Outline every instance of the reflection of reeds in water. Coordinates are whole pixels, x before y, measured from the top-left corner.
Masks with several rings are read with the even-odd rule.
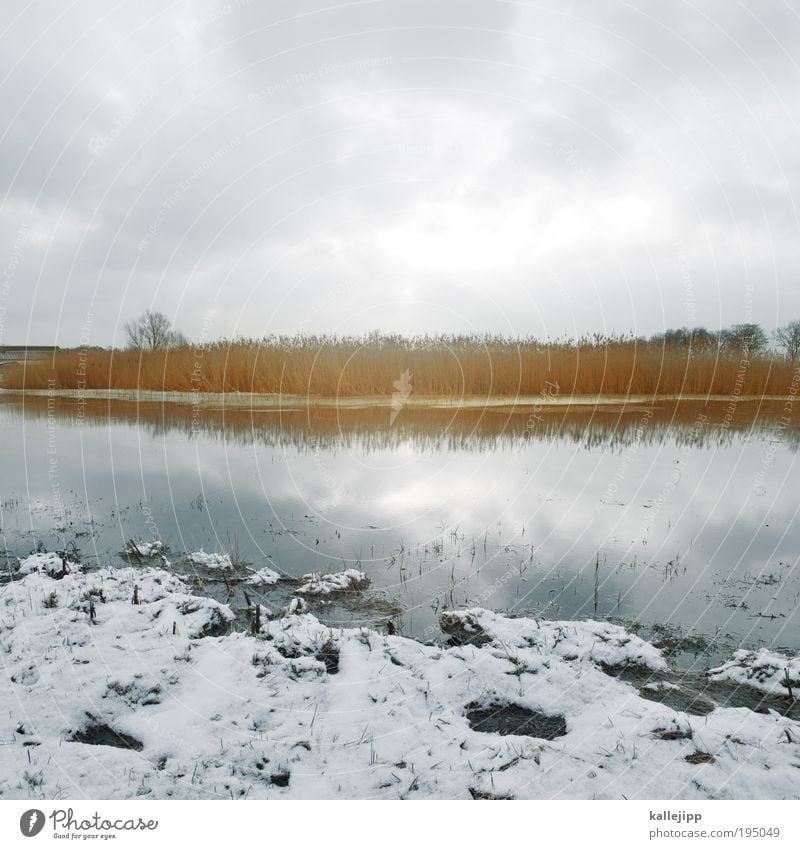
[[[6,367],[2,378],[4,387],[37,389],[60,388],[279,393],[320,397],[387,396],[402,373],[412,374],[414,395],[479,397],[537,395],[556,385],[560,394],[702,394],[785,395],[789,390],[795,369],[784,360],[761,355],[745,363],[736,353],[709,346],[703,349],[623,338],[598,337],[546,344],[532,340],[516,341],[499,338],[470,337],[412,338],[372,336],[361,338],[311,337],[272,338],[260,341],[217,342],[199,349],[187,347],[166,351],[60,351],[54,357]]]
[[[740,401],[735,405],[723,402],[666,402],[651,406],[619,405],[612,407],[491,408],[471,409],[406,408],[391,425],[388,409],[310,408],[306,410],[262,411],[240,408],[195,410],[187,405],[115,401],[79,401],[73,398],[48,398],[41,396],[7,396],[0,406],[24,418],[41,419],[53,416],[67,423],[107,427],[110,420],[135,425],[156,436],[178,431],[193,437],[223,439],[246,445],[256,443],[308,452],[356,447],[369,451],[411,445],[417,450],[475,450],[519,448],[529,441],[561,441],[592,448],[622,449],[635,444],[658,444],[667,437],[680,446],[719,447],[746,437],[779,439],[795,450],[800,442],[800,403],[793,414],[783,402]]]

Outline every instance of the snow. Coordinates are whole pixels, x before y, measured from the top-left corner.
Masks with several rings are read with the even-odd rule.
[[[307,607],[306,602],[301,598],[297,597],[293,597],[285,608],[284,612],[289,616],[305,612]]]
[[[202,549],[188,555],[191,562],[195,565],[203,567],[212,570],[229,570],[233,568],[233,564],[230,555],[217,553],[207,553]]]
[[[130,555],[137,556],[144,558],[150,558],[163,556],[166,550],[165,544],[159,540],[148,541],[136,540],[138,541],[130,540],[126,546],[126,553]]]
[[[796,690],[800,692],[800,657],[791,657],[773,652],[765,648],[754,651],[739,650],[735,652],[732,659],[719,667],[709,671],[709,678],[713,681],[728,681],[741,685],[745,685],[766,693],[788,695],[787,683]]]
[[[611,623],[594,621],[568,622],[537,621],[530,619],[511,619],[484,609],[477,608],[458,612],[445,612],[441,618],[442,627],[448,634],[461,635],[474,641],[479,635],[498,642],[512,650],[538,649],[544,653],[556,655],[566,660],[589,661],[610,667],[637,666],[662,671],[668,667],[660,651],[642,639]]]
[[[462,642],[445,648],[363,628],[330,628],[295,604],[294,612],[270,619],[264,607],[260,635],[235,630],[233,612],[222,603],[190,594],[180,578],[157,568],[130,567],[85,573],[75,570],[58,581],[37,570],[5,586],[0,595],[0,655],[7,683],[0,693],[0,798],[471,798],[475,796],[529,798],[799,798],[800,725],[778,714],[719,707],[699,718],[641,697],[636,688],[604,670],[624,666],[661,671],[668,665],[658,649],[616,625],[595,621],[550,622],[511,618],[479,609],[444,614],[442,627]],[[545,738],[472,729],[465,708],[507,705],[563,720],[564,736]],[[140,750],[73,741],[76,732],[82,740],[108,741],[108,733],[124,734],[141,744]]]
[[[368,585],[369,581],[363,572],[351,568],[341,572],[328,574],[311,573],[303,576],[301,585],[297,589],[297,593],[308,594],[328,594],[362,590]]]
[[[40,572],[44,573],[52,577],[62,572],[64,568],[64,560],[61,554],[54,552],[38,552],[20,560],[18,570],[19,574],[25,575]],[[68,563],[68,568],[75,568],[75,563]]]
[[[265,567],[256,571],[247,579],[245,583],[253,585],[274,585],[280,580],[281,576],[275,571]]]

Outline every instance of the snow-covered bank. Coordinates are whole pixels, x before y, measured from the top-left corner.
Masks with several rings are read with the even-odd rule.
[[[262,620],[260,636],[229,632],[233,614],[224,604],[191,595],[181,580],[163,570],[139,567],[83,573],[76,568],[59,578],[37,570],[0,589],[0,655],[8,684],[0,692],[0,798],[282,798],[782,798],[799,796],[800,724],[775,713],[759,714],[744,708],[717,708],[703,717],[691,716],[641,696],[633,686],[606,671],[628,665],[663,672],[668,664],[656,648],[618,626],[602,622],[549,622],[509,618],[483,610],[446,613],[441,624],[457,643],[446,649],[366,629],[331,629],[307,613]]]
[[[716,681],[727,681],[751,687],[765,693],[787,695],[791,692],[800,695],[800,657],[789,658],[763,648],[756,651],[738,650],[730,661],[710,671],[710,679]]]
[[[130,539],[125,547],[125,554],[130,557],[134,557],[142,559],[164,557],[167,549],[166,545],[160,540],[154,540],[148,541]]]
[[[188,554],[188,558],[191,563],[196,566],[200,566],[210,570],[231,570],[234,566],[230,555],[223,553],[208,553],[202,550]]]
[[[246,583],[257,586],[274,585],[278,583],[281,578],[279,573],[269,568],[264,567],[255,571],[247,578]]]
[[[314,595],[328,595],[346,592],[357,592],[366,588],[369,583],[367,576],[361,571],[350,568],[340,572],[327,574],[311,573],[303,576],[297,589],[298,593]]]

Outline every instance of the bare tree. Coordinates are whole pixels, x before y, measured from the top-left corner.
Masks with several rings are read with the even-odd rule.
[[[741,323],[722,331],[722,341],[727,348],[745,357],[749,358],[764,351],[768,342],[767,336],[759,325],[754,323]]]
[[[719,345],[719,334],[711,332],[703,327],[691,328],[684,327],[673,329],[668,329],[661,333],[651,337],[649,341],[665,348],[689,348],[693,353],[706,352]]]
[[[178,347],[187,343],[186,339],[180,332],[173,330],[170,320],[161,312],[147,310],[141,316],[125,325],[129,348],[141,350],[154,350]]]
[[[659,334],[651,337],[651,341],[662,345],[665,347],[684,347],[690,343],[692,331],[685,327],[682,328],[668,329]]]
[[[710,331],[703,327],[692,328],[690,342],[693,350],[698,351],[707,351],[719,347],[720,343],[720,333],[716,331]]]
[[[775,339],[777,343],[785,352],[788,359],[793,363],[800,352],[800,320],[795,320],[790,322],[785,326],[775,331]]]

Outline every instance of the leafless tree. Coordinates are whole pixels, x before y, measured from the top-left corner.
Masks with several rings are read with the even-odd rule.
[[[778,328],[775,332],[775,339],[777,343],[785,352],[788,359],[793,363],[800,353],[800,320],[795,320],[790,322],[782,328]]]
[[[762,328],[756,323],[741,323],[722,331],[722,341],[728,349],[738,354],[749,358],[764,351],[767,347],[768,339]]]
[[[125,328],[130,348],[141,350],[154,350],[178,347],[187,344],[187,340],[180,332],[173,330],[170,320],[161,312],[148,310],[135,320],[126,324]]]
[[[702,327],[693,328],[683,327],[675,329],[668,329],[651,337],[650,341],[666,348],[689,348],[695,352],[705,352],[719,345],[719,333],[713,333]]]

